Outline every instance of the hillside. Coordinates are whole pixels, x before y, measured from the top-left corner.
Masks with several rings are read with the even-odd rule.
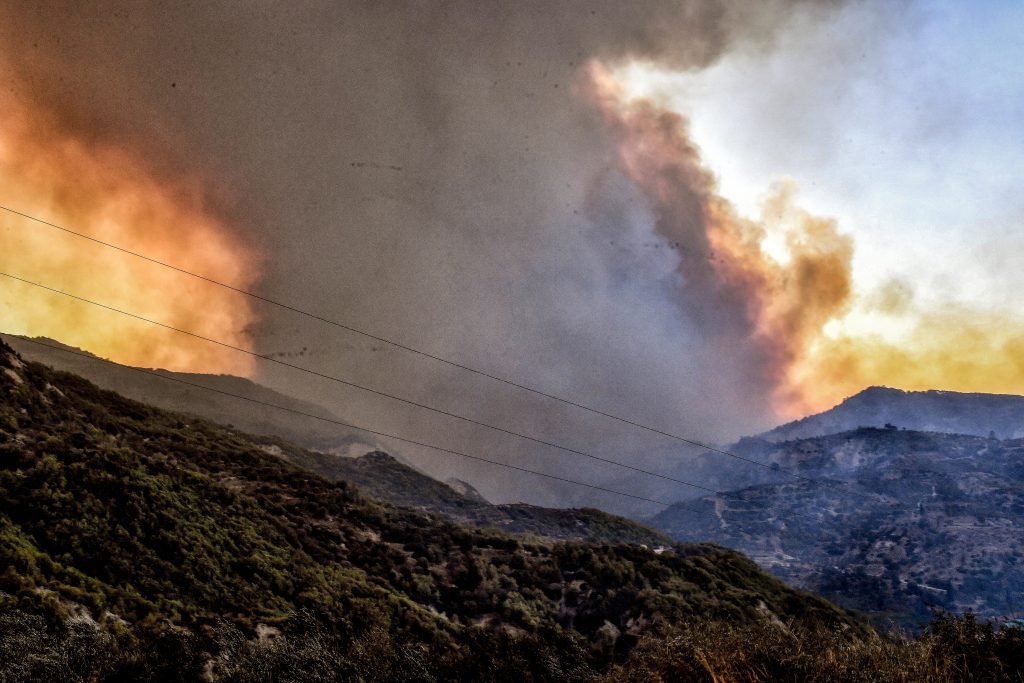
[[[227,375],[181,373],[158,369],[153,371],[169,380],[158,382],[154,377],[48,338],[28,339],[14,335],[0,334],[0,338],[23,358],[78,375],[103,388],[159,408],[196,415],[224,425],[232,425],[247,433],[277,436],[306,448],[346,453],[352,448],[366,453],[374,447],[363,442],[358,432],[320,420],[258,404],[253,401],[280,406],[297,412],[335,420],[340,419],[321,406],[285,395],[244,378]],[[244,401],[225,394],[236,394],[252,400]],[[212,388],[216,391],[205,390],[189,384]]]
[[[267,443],[201,420],[153,408],[102,390],[78,377],[24,361],[0,344],[0,560],[7,569],[0,578],[0,609],[41,614],[55,624],[62,616],[107,624],[123,647],[158,632],[207,638],[224,620],[247,633],[294,629],[311,619],[357,668],[367,665],[367,648],[391,648],[386,665],[421,669],[445,680],[454,671],[502,680],[502,666],[524,678],[560,680],[626,656],[640,637],[697,617],[755,622],[771,618],[796,625],[842,627],[853,633],[865,633],[850,616],[822,600],[789,588],[737,553],[708,545],[676,545],[664,551],[637,546],[545,541],[451,524],[432,514],[375,502],[344,481],[330,482],[267,452]],[[223,646],[207,640],[174,658],[174,667],[208,666],[203,654]],[[167,680],[192,679],[198,671],[179,673]],[[20,630],[0,632],[0,643]]]
[[[355,433],[332,424],[192,386],[197,385],[333,420],[339,419],[320,406],[300,401],[240,377],[155,371],[172,381],[164,381],[49,339],[29,340],[11,335],[0,335],[21,357],[82,376],[107,389],[157,407],[202,417],[246,433],[265,436],[260,442],[268,453],[285,458],[326,478],[353,483],[379,500],[438,513],[453,522],[562,539],[587,539],[608,542],[632,542],[659,546],[671,542],[666,536],[640,524],[593,509],[558,510],[526,505],[492,505],[473,491],[461,493],[385,453],[375,451]],[[355,458],[343,454],[352,451],[367,452]]]
[[[262,439],[268,451],[316,473],[329,480],[350,482],[377,499],[398,505],[436,513],[452,522],[520,534],[529,534],[557,539],[574,539],[600,542],[645,544],[652,546],[671,545],[670,537],[643,524],[592,508],[572,509],[553,509],[524,504],[491,504],[473,491],[460,492],[398,461],[386,453],[376,451],[357,458],[348,458],[300,449],[283,442]]]
[[[1024,396],[927,391],[911,392],[873,386],[849,398],[830,410],[782,425],[762,434],[744,438],[721,449],[754,461],[768,463],[780,444],[855,431],[862,427],[883,428],[890,426],[911,431],[1015,439],[1024,437]],[[691,451],[666,452],[659,464],[651,464],[650,468],[675,478],[698,482],[717,491],[733,491],[787,480],[782,471],[775,471],[715,452],[696,452]],[[680,502],[701,498],[702,493],[696,490],[670,486],[665,482],[646,482],[640,477],[632,476],[613,483],[616,487],[632,489],[644,486],[653,497]],[[652,513],[631,516],[642,519]]]
[[[905,391],[883,387],[872,387],[846,399],[832,409],[778,427],[759,436],[773,443],[846,432],[861,427],[884,427],[887,423],[907,430],[986,436],[993,435],[1002,439],[1024,437],[1024,396],[938,391]]]
[[[785,580],[828,596],[846,606],[872,614],[880,624],[892,621],[911,628],[929,620],[935,607],[958,614],[969,610],[988,618],[1015,614],[1024,604],[1024,442],[958,435],[866,428],[839,434],[776,444],[748,441],[745,446],[767,462],[777,463],[787,471],[814,480],[783,484],[758,484],[688,504],[690,508],[704,508],[706,515],[676,505],[655,517],[651,523],[678,539],[705,539],[740,550]]]

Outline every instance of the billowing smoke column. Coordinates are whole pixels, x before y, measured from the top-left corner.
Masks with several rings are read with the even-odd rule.
[[[205,204],[198,179],[176,178],[173,182],[158,178],[127,143],[120,147],[71,134],[43,107],[5,95],[0,98],[0,189],[11,208],[243,288],[252,286],[256,278],[255,257]],[[5,211],[0,211],[0,268],[7,273],[238,346],[249,348],[248,330],[256,318],[246,297],[69,235]],[[4,277],[0,279],[0,328],[5,332],[51,337],[124,363],[181,370],[250,374],[252,367],[251,357]]]
[[[900,280],[887,281],[874,291],[854,292],[852,278],[853,242],[833,221],[811,215],[797,207],[795,184],[782,182],[764,202],[760,217],[742,217],[718,194],[715,180],[702,166],[698,147],[688,136],[685,118],[648,100],[629,98],[613,71],[594,61],[585,91],[602,113],[617,145],[617,166],[637,185],[652,209],[656,231],[681,249],[677,305],[704,337],[740,366],[758,396],[772,396],[779,416],[797,416],[827,408],[870,385],[884,384],[910,390],[944,389],[962,391],[1019,393],[1024,390],[1024,326],[1016,312],[918,296],[913,284]]]
[[[24,196],[23,208],[236,283],[253,282],[252,259],[191,188],[192,168],[238,197],[231,223],[267,255],[259,292],[561,394],[704,438],[721,439],[770,423],[780,360],[771,344],[750,344],[751,335],[772,335],[742,298],[756,288],[712,283],[722,277],[709,271],[681,295],[675,280],[697,277],[696,264],[643,242],[685,241],[687,248],[725,248],[703,237],[705,188],[694,186],[695,201],[653,227],[647,214],[667,211],[672,201],[652,195],[632,169],[607,157],[623,131],[602,118],[589,99],[572,91],[593,57],[615,65],[639,58],[682,69],[704,68],[732,48],[765,49],[773,28],[795,12],[821,12],[813,2],[678,1],[507,2],[346,3],[261,9],[213,3],[187,8],[169,3],[119,14],[79,2],[47,7],[15,0],[0,7],[0,49],[4,78],[18,81],[11,101],[54,116],[17,140],[16,157],[46,159],[44,186],[63,186],[71,201],[58,203],[37,188],[6,192],[5,198]],[[509,425],[592,439],[591,448],[632,454],[644,449],[635,432],[552,406],[277,311],[268,310],[252,330],[256,350],[274,353],[310,347],[316,368]],[[132,329],[74,319],[81,306],[61,308],[60,327],[36,304],[7,310],[18,331],[52,335],[128,362],[235,371],[238,357],[132,324]],[[125,283],[113,302],[230,341],[242,341],[253,316],[242,299],[182,288],[182,279],[121,259],[92,261]],[[263,366],[260,379],[350,413],[366,422],[432,436],[439,425],[396,406]],[[474,434],[452,434],[453,441],[524,459],[515,445]],[[61,284],[97,286],[97,276]],[[686,236],[662,223],[694,226]],[[178,360],[158,357],[178,348],[186,349]],[[77,143],[81,159],[62,159]],[[695,163],[693,182],[708,182]],[[100,299],[115,292],[86,290]]]
[[[596,62],[591,65],[589,90],[617,141],[621,168],[641,189],[653,209],[656,230],[680,251],[678,303],[685,316],[726,355],[748,367],[750,384],[762,395],[773,396],[781,413],[795,413],[807,407],[803,389],[796,379],[798,369],[822,338],[826,324],[845,315],[851,303],[852,238],[839,232],[834,221],[809,215],[795,206],[793,184],[782,184],[765,203],[760,221],[740,217],[731,205],[717,193],[714,179],[701,163],[699,151],[687,135],[686,119],[647,100],[629,100],[609,70]],[[769,253],[765,246],[770,235],[784,246],[779,253]]]

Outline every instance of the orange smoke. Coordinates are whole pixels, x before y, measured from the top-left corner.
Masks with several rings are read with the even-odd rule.
[[[702,164],[698,149],[688,137],[685,118],[645,99],[628,99],[609,71],[596,64],[591,67],[591,95],[617,137],[621,168],[645,192],[655,211],[658,231],[684,244],[680,267],[685,285],[684,297],[704,299],[705,314],[696,318],[712,335],[723,334],[714,328],[727,321],[729,335],[742,337],[742,343],[728,351],[755,357],[756,374],[750,381],[770,391],[779,413],[798,413],[807,408],[809,395],[797,380],[803,376],[802,364],[820,339],[826,323],[844,315],[851,306],[853,245],[851,237],[839,233],[833,221],[812,216],[793,205],[794,185],[781,185],[765,204],[762,218],[756,222],[739,216],[731,204],[718,195],[715,180]],[[770,237],[780,245],[779,253],[768,252]]]
[[[169,183],[157,178],[130,149],[89,142],[65,130],[53,115],[0,97],[0,204],[239,287],[248,289],[257,277],[254,255],[205,205],[197,181]],[[0,270],[248,349],[247,329],[256,318],[246,297],[0,210]],[[5,332],[50,337],[124,363],[181,370],[249,374],[253,366],[251,357],[24,284],[0,276],[0,329]]]
[[[688,137],[686,119],[645,99],[630,99],[609,71],[595,63],[590,70],[589,92],[618,141],[619,166],[647,196],[657,218],[657,230],[685,245],[679,269],[686,285],[681,298],[703,301],[708,315],[694,318],[727,354],[752,358],[750,386],[767,391],[779,416],[792,417],[826,409],[870,385],[883,385],[909,390],[939,389],[977,392],[1024,393],[1024,322],[1015,314],[949,303],[927,308],[915,305],[913,288],[903,281],[891,281],[873,292],[855,293],[852,284],[853,239],[839,232],[834,221],[813,216],[795,206],[793,183],[778,185],[757,220],[744,219],[718,192],[715,180],[702,164],[699,151]],[[733,321],[726,331],[714,329],[724,319]]]
[[[909,390],[941,389],[953,391],[1024,394],[1024,324],[1013,314],[995,311],[980,311],[970,307],[951,305],[940,311],[913,311],[912,329],[895,343],[877,335],[863,334],[822,338],[800,366],[797,379],[802,382],[808,402],[813,408],[833,406],[837,397],[847,396],[867,386],[879,384]]]

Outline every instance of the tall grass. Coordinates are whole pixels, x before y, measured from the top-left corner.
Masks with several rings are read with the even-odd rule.
[[[572,681],[600,683],[772,683],[783,681],[818,683],[947,683],[971,681],[999,683],[1024,681],[1024,631],[996,628],[971,618],[939,617],[918,639],[826,629],[808,630],[768,621],[736,623],[702,620],[674,626],[661,635],[644,637],[622,663],[601,665],[579,638],[514,634],[470,627],[454,647],[438,649],[426,643],[400,639],[376,629],[350,641],[328,633],[311,614],[298,613],[276,639],[258,639],[225,622],[202,635],[181,629],[152,632],[105,631],[83,621],[54,626],[26,613],[10,611],[0,614],[0,683],[29,681],[79,683],[134,681],[208,681],[212,683],[325,683],[329,681],[517,681]]]
[[[644,682],[773,683],[777,681],[798,681],[810,683],[891,683],[1018,682],[1024,681],[1024,632],[1014,629],[998,629],[969,615],[959,618],[940,616],[916,640],[900,634],[853,637],[842,630],[790,628],[767,620],[737,624],[709,621],[700,621],[675,627],[667,635],[643,639],[625,664],[613,669],[604,677],[604,681]]]

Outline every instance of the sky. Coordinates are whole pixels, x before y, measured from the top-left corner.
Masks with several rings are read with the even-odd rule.
[[[773,184],[787,181],[799,188],[799,203],[813,213],[830,216],[857,242],[852,275],[857,304],[827,328],[832,335],[856,337],[877,336],[910,353],[927,345],[926,336],[943,336],[940,349],[851,374],[856,380],[913,389],[940,388],[1014,393],[1021,391],[1021,366],[1012,360],[1013,339],[1020,335],[1018,292],[1024,283],[1024,271],[1020,266],[1024,199],[1018,190],[1024,152],[1024,78],[1016,66],[1024,56],[1024,44],[1017,38],[1024,27],[1024,7],[1014,2],[919,2],[904,4],[850,3],[824,19],[797,18],[777,33],[770,53],[735,51],[706,69],[681,73],[642,63],[625,64],[620,71],[634,96],[654,98],[687,117],[708,169],[716,174],[723,194],[745,215],[757,215]],[[983,350],[978,359],[959,367],[952,356],[970,357],[972,348]],[[988,326],[998,348],[977,339]],[[817,400],[815,408],[830,402],[834,393]],[[956,339],[947,328],[968,329]]]
[[[834,216],[858,238],[854,277],[860,289],[875,287],[896,276],[918,285],[919,295],[941,301],[957,299],[986,306],[1013,307],[1021,269],[992,260],[1001,245],[1018,243],[1024,203],[1019,187],[1024,148],[1024,76],[1017,67],[1024,59],[1024,7],[1014,2],[914,2],[900,9],[866,3],[850,5],[815,27],[797,20],[781,31],[771,55],[736,53],[697,73],[677,73],[636,64],[623,70],[637,96],[657,96],[688,117],[709,167],[719,176],[722,192],[746,213],[755,213],[768,186],[784,177],[799,183],[802,204],[812,211]]]
[[[0,12],[0,204],[503,377],[688,437],[721,443],[827,407],[870,385],[1024,393],[1024,317],[1014,296],[1022,282],[1020,169],[1024,148],[1021,4],[989,2],[640,1],[486,3],[425,1],[398,5],[353,1],[329,5],[204,3],[200,6],[9,2]],[[240,347],[598,454],[653,467],[691,456],[694,449],[448,368],[7,214],[0,216],[0,270]],[[581,472],[563,455],[419,411],[15,281],[0,282],[0,325],[8,332],[50,336],[116,360],[151,367],[239,374],[328,406],[344,419],[562,474]],[[565,488],[539,486],[425,451],[403,448],[402,454],[436,475],[468,478],[493,499],[566,502]],[[595,467],[584,472],[597,484],[622,473]],[[593,495],[570,501],[613,506]]]

